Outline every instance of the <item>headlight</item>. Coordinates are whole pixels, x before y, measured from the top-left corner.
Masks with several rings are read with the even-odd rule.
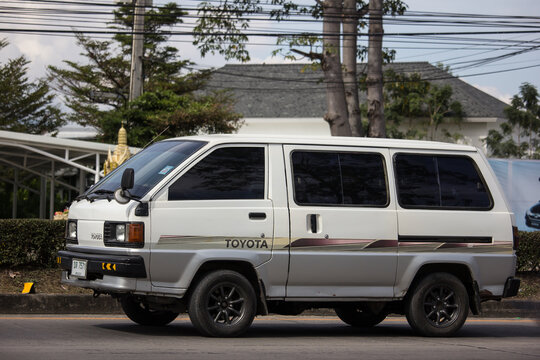
[[[115,232],[117,241],[121,241],[123,242],[128,241],[128,237],[126,233],[126,224],[117,224],[116,227]]]
[[[66,239],[68,243],[77,243],[77,221],[75,220],[68,220],[66,227]]]
[[[70,221],[68,224],[68,237],[72,239],[76,239],[77,237],[77,223],[73,221]]]

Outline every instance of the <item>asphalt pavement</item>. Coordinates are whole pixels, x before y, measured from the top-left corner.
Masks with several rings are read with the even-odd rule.
[[[540,321],[531,319],[470,319],[456,336],[449,338],[428,338],[415,336],[403,317],[390,317],[378,326],[367,330],[349,327],[333,316],[276,316],[258,317],[244,337],[230,339],[202,338],[194,329],[186,316],[182,316],[167,327],[145,327],[137,325],[121,315],[0,315],[0,356],[1,360],[46,359],[142,359],[239,359],[259,360],[272,359],[326,359],[442,359],[446,360],[481,359],[497,360],[540,359]]]
[[[72,295],[50,294],[0,294],[0,314],[123,314],[122,310],[117,301],[111,297],[105,295],[95,298],[91,295]],[[505,299],[502,302],[490,301],[482,303],[482,317],[503,317],[540,318],[540,301]],[[322,309],[308,312],[317,315],[336,315],[331,309]]]

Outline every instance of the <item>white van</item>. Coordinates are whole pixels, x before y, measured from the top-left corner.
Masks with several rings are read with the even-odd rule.
[[[517,295],[520,281],[515,278],[517,235],[513,216],[487,160],[477,148],[444,143],[364,138],[289,138],[218,135],[170,139],[147,147],[91,188],[71,205],[66,235],[67,249],[59,252],[63,283],[118,297],[127,316],[141,325],[165,325],[187,310],[194,326],[205,336],[238,336],[247,330],[256,315],[272,313],[293,315],[312,308],[334,308],[339,318],[351,326],[370,327],[382,322],[389,313],[405,314],[414,331],[425,336],[449,336],[461,328],[469,312],[480,313],[480,302]]]

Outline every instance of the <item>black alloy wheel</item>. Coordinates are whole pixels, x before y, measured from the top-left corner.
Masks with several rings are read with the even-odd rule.
[[[196,286],[190,297],[188,310],[190,318],[194,326],[205,336],[220,337],[232,337],[241,335],[249,328],[256,314],[256,296],[252,285],[244,276],[234,271],[226,270],[219,270],[207,274]]]
[[[411,327],[418,333],[425,336],[451,336],[462,327],[467,317],[469,310],[469,300],[467,291],[463,283],[454,275],[447,273],[433,273],[425,277],[412,289],[406,300],[406,317]]]

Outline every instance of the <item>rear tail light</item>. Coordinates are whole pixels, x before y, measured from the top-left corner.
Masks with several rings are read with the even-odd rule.
[[[515,226],[512,227],[513,233],[513,249],[517,251],[519,247],[519,235],[518,228]]]

